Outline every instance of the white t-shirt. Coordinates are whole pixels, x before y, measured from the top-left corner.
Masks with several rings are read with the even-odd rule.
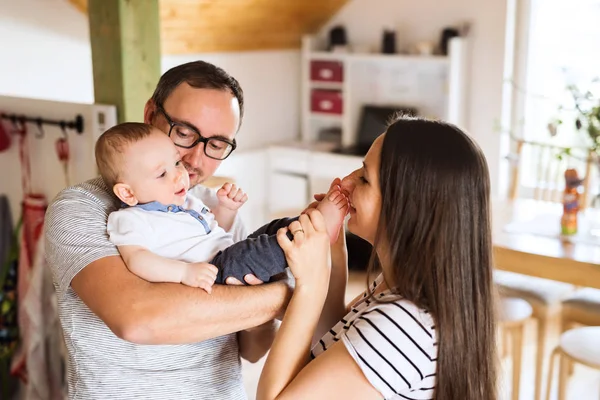
[[[312,350],[312,357],[317,357],[336,342],[341,340],[370,383],[386,399],[396,400],[402,399],[428,400],[433,398],[435,383],[437,352],[436,334],[433,319],[429,313],[419,308],[413,303],[387,290],[368,300],[366,290],[361,299],[354,304],[348,314],[319,341]],[[371,294],[384,279],[380,274],[370,289]]]
[[[181,207],[151,203],[139,206],[123,208],[109,215],[107,229],[110,239],[116,246],[131,245],[141,246],[163,257],[188,262],[208,262],[220,251],[234,244],[233,234],[227,232],[221,228],[208,208],[200,199],[191,192],[187,196],[186,201]]]

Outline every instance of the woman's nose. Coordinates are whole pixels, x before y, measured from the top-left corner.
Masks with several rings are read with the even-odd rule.
[[[342,179],[341,186],[342,190],[343,190],[349,194],[351,194],[355,187],[354,172],[353,173],[347,176]]]

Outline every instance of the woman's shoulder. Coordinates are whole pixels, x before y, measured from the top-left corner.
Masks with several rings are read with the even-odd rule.
[[[437,341],[434,320],[429,312],[402,297],[387,290],[380,293],[364,297],[353,306],[345,319],[346,323],[339,328],[337,338],[341,339],[349,353],[375,388],[379,390],[385,398],[395,398],[396,395],[412,393],[418,389],[425,398],[431,398],[435,384],[435,377],[437,354]]]
[[[428,311],[418,306],[414,303],[398,295],[387,291],[370,297],[365,297],[362,302],[357,302],[357,306],[350,310],[356,314],[355,323],[368,329],[373,329],[379,331],[378,333],[386,333],[393,336],[408,337],[422,343],[426,342],[432,347],[436,341],[436,336],[434,319]]]
[[[377,288],[384,284],[382,275],[379,275],[373,282],[371,286],[356,303],[351,306],[351,313],[355,314],[353,319],[376,319],[386,325],[392,324],[391,329],[397,325],[401,325],[411,328],[418,328],[428,337],[435,341],[435,325],[434,320],[430,313],[425,309],[421,307],[388,289],[381,291]]]

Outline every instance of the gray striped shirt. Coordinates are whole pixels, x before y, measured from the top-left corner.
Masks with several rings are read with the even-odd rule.
[[[194,344],[178,345],[137,345],[118,338],[80,299],[70,286],[71,279],[91,262],[106,257],[120,254],[107,237],[106,224],[108,214],[117,208],[118,202],[99,177],[98,178],[63,190],[54,200],[47,210],[45,229],[47,263],[52,271],[59,306],[60,318],[69,355],[68,370],[69,399],[178,399],[246,399],[242,380],[237,338],[236,333]],[[194,193],[210,207],[214,204],[213,191],[198,186]],[[244,235],[243,228],[237,221],[236,240]]]

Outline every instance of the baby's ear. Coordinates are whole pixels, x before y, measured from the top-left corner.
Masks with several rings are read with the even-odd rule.
[[[121,201],[130,206],[134,206],[139,203],[130,186],[126,184],[122,183],[118,183],[113,186],[113,191],[115,194]]]

